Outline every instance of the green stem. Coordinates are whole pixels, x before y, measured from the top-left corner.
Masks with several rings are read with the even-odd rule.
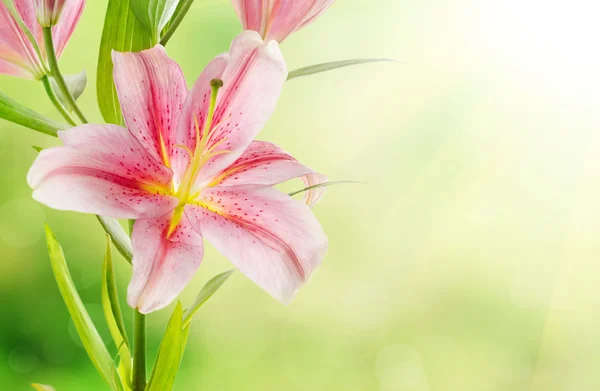
[[[43,30],[44,39],[51,75],[55,80],[68,103],[70,107],[75,113],[80,120],[84,123],[89,123],[85,117],[77,105],[73,97],[68,88],[59,68],[52,35],[52,27],[44,27]]]
[[[71,128],[68,125],[56,122],[33,111],[11,99],[0,91],[0,118],[29,128],[54,137],[57,137],[57,131]]]
[[[129,264],[133,263],[132,262],[133,254],[132,244],[130,239],[120,224],[116,219],[104,216],[97,215],[96,217],[104,229],[111,237],[112,242],[117,249],[122,255]]]
[[[146,317],[135,309],[133,323],[134,321],[133,364],[133,391],[143,391],[146,386]]]
[[[185,16],[189,10],[194,0],[182,0],[181,7],[172,20],[169,27],[160,41],[160,44],[165,47],[168,42],[183,20]]]
[[[46,92],[50,100],[57,109],[64,119],[72,126],[76,126],[75,122],[71,116],[66,110],[59,100],[51,86],[50,81],[48,76],[44,76],[41,80],[44,86]]]

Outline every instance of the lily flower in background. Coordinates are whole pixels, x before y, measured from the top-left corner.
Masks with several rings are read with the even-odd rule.
[[[13,0],[17,15],[13,15],[4,2],[9,0],[2,0],[0,4],[0,73],[28,79],[40,79],[47,74],[47,63],[43,39],[42,26],[53,26],[52,33],[56,47],[56,55],[60,56],[67,44],[82,14],[85,4],[85,0]],[[23,27],[28,29],[34,42],[29,37]],[[22,21],[16,20],[15,16],[19,16]]]
[[[327,248],[327,239],[319,223],[306,203],[294,199],[271,186],[301,176],[308,183],[319,181],[321,177],[273,144],[253,140],[272,114],[287,76],[286,66],[276,42],[265,43],[256,32],[245,31],[234,40],[229,53],[217,57],[209,63],[189,93],[180,66],[168,57],[162,45],[139,53],[113,53],[114,77],[127,129],[113,125],[84,125],[59,134],[65,146],[43,150],[28,173],[28,183],[34,189],[33,197],[40,202],[56,209],[107,215],[115,218],[136,219],[132,234],[133,256],[133,276],[128,289],[128,303],[144,314],[167,306],[183,289],[193,276],[203,257],[203,237],[207,239],[243,273],[278,300],[288,303],[324,258]],[[315,201],[320,195],[312,192],[307,201]]]
[[[240,19],[245,30],[251,30],[259,32],[265,41],[275,40],[281,42],[292,33],[310,24],[323,14],[335,0],[232,0],[235,9]]]

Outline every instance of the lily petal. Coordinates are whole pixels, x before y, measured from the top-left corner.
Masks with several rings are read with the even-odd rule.
[[[266,41],[274,40],[281,42],[292,33],[304,27],[313,22],[329,8],[335,0],[233,0],[233,4],[245,30],[253,30],[259,32]]]
[[[174,232],[167,239],[167,233],[171,219],[172,212],[160,218],[137,220],[134,226],[132,237],[132,242],[134,250],[133,265],[133,276],[128,289],[128,302],[131,307],[136,308],[144,314],[161,309],[171,303],[190,281],[200,265],[204,253],[202,236],[192,228],[186,217],[182,216],[181,220]]]
[[[38,56],[28,38],[12,15],[3,1],[0,1],[0,73],[23,78],[30,79],[36,78],[42,76],[43,72],[42,60]],[[35,21],[35,13],[31,12],[34,22],[33,27],[38,27],[39,39],[41,39],[41,30]]]
[[[207,149],[214,148],[213,152],[218,153],[205,164],[198,175],[196,183],[200,184],[208,180],[217,173],[223,170],[237,159],[260,131],[273,112],[287,76],[287,69],[282,55],[276,42],[265,43],[256,32],[246,31],[237,36],[232,43],[229,54],[220,56],[207,72],[212,76],[216,76],[224,82],[219,92],[210,135],[201,137],[210,137]],[[196,134],[196,121],[202,128],[206,119],[210,97],[210,85],[205,82],[210,78],[203,73],[191,91],[185,103],[177,134],[186,135]]]
[[[162,215],[173,209],[178,203],[177,199],[164,194],[170,183],[172,172],[154,159],[126,129],[112,125],[84,125],[65,132],[59,132],[59,136],[66,146],[46,149],[41,152],[28,173],[27,182],[34,190],[32,198],[55,209],[100,214],[116,218],[151,218]]]
[[[205,237],[244,274],[275,298],[284,303],[289,303],[297,291],[308,279],[324,258],[327,248],[327,238],[319,223],[308,206],[271,187],[257,186],[224,186],[205,189],[201,194],[196,205],[187,205],[185,211],[194,228]]]
[[[65,2],[57,24],[52,29],[52,33],[55,44],[56,51],[58,57],[62,54],[78,23],[84,10],[86,1],[84,0],[66,0]]]
[[[288,153],[274,144],[263,141],[253,141],[243,154],[229,167],[223,172],[217,176],[215,184],[224,186],[239,185],[260,185],[271,186],[299,177],[303,180],[304,184],[308,187],[327,182],[327,177],[314,171],[300,163]],[[305,201],[310,207],[320,200],[327,189],[323,187],[310,190],[306,192]]]
[[[187,89],[183,73],[178,64],[167,56],[165,49],[158,45],[151,49],[137,53],[125,53],[113,52],[114,72],[114,78],[126,125],[131,132],[157,160],[170,167],[170,158],[176,148],[173,134],[184,102],[187,94]]]
[[[172,168],[179,178],[183,176],[189,165],[191,157],[189,151],[195,151],[197,139],[196,126],[196,120],[201,127],[206,118],[209,106],[208,101],[211,95],[211,88],[210,84],[213,79],[220,79],[229,62],[228,55],[223,54],[210,61],[197,80],[187,99],[183,109],[182,116],[175,133],[176,145],[188,147],[187,149],[179,147],[172,152]]]

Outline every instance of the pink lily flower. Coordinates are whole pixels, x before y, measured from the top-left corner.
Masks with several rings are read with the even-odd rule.
[[[299,176],[309,183],[324,179],[273,144],[253,140],[273,112],[287,75],[286,65],[276,42],[264,43],[256,32],[243,32],[233,42],[229,53],[218,56],[208,64],[189,93],[180,66],[168,57],[162,45],[140,53],[113,53],[114,77],[127,128],[111,125],[86,125],[58,134],[65,146],[42,151],[28,174],[28,183],[34,189],[33,198],[55,209],[101,214],[117,218],[136,219],[133,231],[133,276],[128,289],[128,303],[144,314],[166,307],[182,290],[194,275],[203,257],[203,236],[207,239],[243,273],[278,300],[288,303],[321,262],[327,249],[327,238],[308,205],[277,190],[271,186]],[[312,202],[320,196],[313,193],[308,198]]]
[[[28,79],[39,79],[45,76],[47,70],[42,28],[37,19],[50,12],[51,18],[59,18],[53,29],[53,34],[57,55],[60,56],[71,36],[82,14],[85,4],[85,0],[47,0],[42,2],[38,0],[14,0],[15,7],[22,20],[35,39],[40,50],[41,59],[34,46],[8,9],[4,2],[0,0],[0,73]],[[48,7],[52,7],[51,13]]]
[[[281,42],[292,33],[308,25],[313,22],[327,10],[334,0],[233,0],[233,4],[245,30],[251,30],[259,32],[266,41],[274,40]]]

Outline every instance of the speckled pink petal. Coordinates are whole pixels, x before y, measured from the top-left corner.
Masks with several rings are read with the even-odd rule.
[[[166,238],[171,218],[171,213],[160,218],[137,220],[133,228],[132,242],[134,251],[133,264],[133,276],[128,289],[128,302],[131,307],[136,308],[142,313],[146,314],[163,308],[172,302],[191,280],[198,268],[203,258],[203,237],[191,227],[185,215],[169,238]]]
[[[271,187],[259,186],[224,186],[204,189],[198,201],[202,205],[187,205],[185,211],[194,228],[206,238],[243,273],[272,296],[284,303],[289,303],[299,288],[307,282],[309,278],[322,261],[326,253],[328,241],[319,223],[308,206]]]
[[[306,187],[312,186],[327,182],[327,177],[314,171],[300,163],[288,153],[272,143],[261,141],[253,141],[246,151],[227,169],[216,177],[220,185],[224,186],[253,184],[271,186],[299,177],[303,180]],[[326,187],[306,191],[305,201],[311,206],[320,200],[325,193]]]
[[[151,218],[163,215],[174,208],[179,200],[166,195],[160,190],[169,188],[172,172],[154,159],[126,129],[112,125],[84,125],[65,132],[60,132],[60,137],[65,146],[43,150],[33,164],[27,176],[28,184],[34,189],[33,198],[51,208],[104,215],[116,218]]]
[[[167,56],[166,50],[162,46],[158,45],[151,49],[137,53],[125,53],[113,52],[114,70],[114,79],[126,125],[131,132],[154,157],[170,166],[170,158],[177,149],[174,134],[182,107],[187,94],[187,89],[183,73],[178,64]]]
[[[182,112],[175,136],[175,144],[185,146],[191,151],[195,150],[197,137],[195,125],[196,119],[200,127],[202,127],[206,118],[209,105],[209,100],[211,96],[211,89],[210,82],[214,79],[220,79],[228,63],[228,55],[220,55],[209,62],[195,83],[194,86],[187,99]],[[191,156],[186,148],[177,148],[173,151],[172,158],[172,168],[179,178],[181,178],[189,166]]]
[[[325,12],[335,0],[233,0],[234,7],[242,23],[244,29],[258,31],[265,40],[274,40],[281,42],[292,33],[306,26],[314,21]]]
[[[207,72],[211,75],[220,75],[224,85],[219,91],[208,148],[220,143],[215,151],[229,151],[212,158],[202,169],[197,178],[197,184],[203,183],[235,161],[244,151],[266,123],[274,110],[287,75],[287,69],[277,42],[264,43],[256,32],[246,31],[237,36],[232,43],[229,54],[220,56]],[[204,75],[196,82],[185,103],[177,134],[192,134],[195,130],[193,118],[197,118],[202,129],[210,99],[210,86],[205,83],[210,78]]]

